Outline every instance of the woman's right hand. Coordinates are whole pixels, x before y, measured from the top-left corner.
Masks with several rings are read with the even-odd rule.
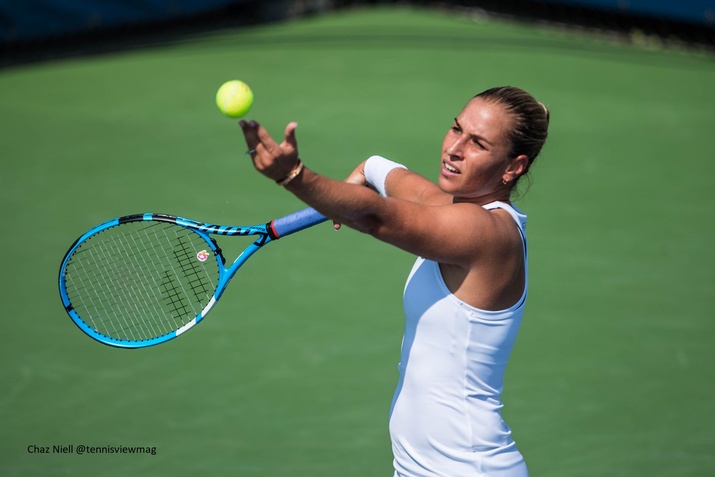
[[[361,162],[348,176],[344,181],[344,182],[352,184],[367,186],[367,184],[364,169],[366,161]]]
[[[344,181],[346,183],[364,186],[372,188],[367,182],[364,171],[365,163],[367,161],[363,161],[352,171]],[[337,231],[341,228],[341,224],[337,222],[333,222],[334,229]]]

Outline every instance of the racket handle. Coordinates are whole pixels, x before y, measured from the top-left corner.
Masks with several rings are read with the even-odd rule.
[[[284,217],[276,219],[269,223],[269,229],[275,237],[277,239],[308,228],[326,221],[327,218],[312,208],[307,208]]]

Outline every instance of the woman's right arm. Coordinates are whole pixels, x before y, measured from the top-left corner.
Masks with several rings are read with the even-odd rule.
[[[381,184],[385,191],[386,196],[426,205],[445,205],[452,202],[452,197],[444,192],[433,182],[418,174],[403,167],[395,167],[390,170],[385,177],[381,178],[384,184]],[[375,189],[374,185],[369,183],[365,172],[365,168],[367,161],[363,161],[344,181],[348,183],[366,186]],[[383,158],[371,158],[370,161],[379,161]]]

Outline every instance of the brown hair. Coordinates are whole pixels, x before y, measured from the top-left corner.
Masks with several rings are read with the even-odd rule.
[[[538,101],[529,93],[521,89],[510,86],[502,86],[489,89],[474,96],[501,104],[513,117],[512,127],[508,133],[508,138],[511,144],[510,157],[515,157],[524,153],[528,158],[528,164],[526,169],[519,178],[527,174],[531,166],[539,154],[547,138],[550,115],[549,111],[544,104]]]

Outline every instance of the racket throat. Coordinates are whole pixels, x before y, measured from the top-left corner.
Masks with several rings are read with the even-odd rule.
[[[213,249],[215,255],[220,258],[221,264],[225,266],[226,262],[226,260],[223,254],[222,250],[215,239],[211,238],[210,239],[214,247],[214,251]]]
[[[273,240],[276,240],[280,238],[279,234],[276,231],[274,227],[274,220],[265,225],[266,235],[261,236],[257,241],[257,245],[261,246]]]

